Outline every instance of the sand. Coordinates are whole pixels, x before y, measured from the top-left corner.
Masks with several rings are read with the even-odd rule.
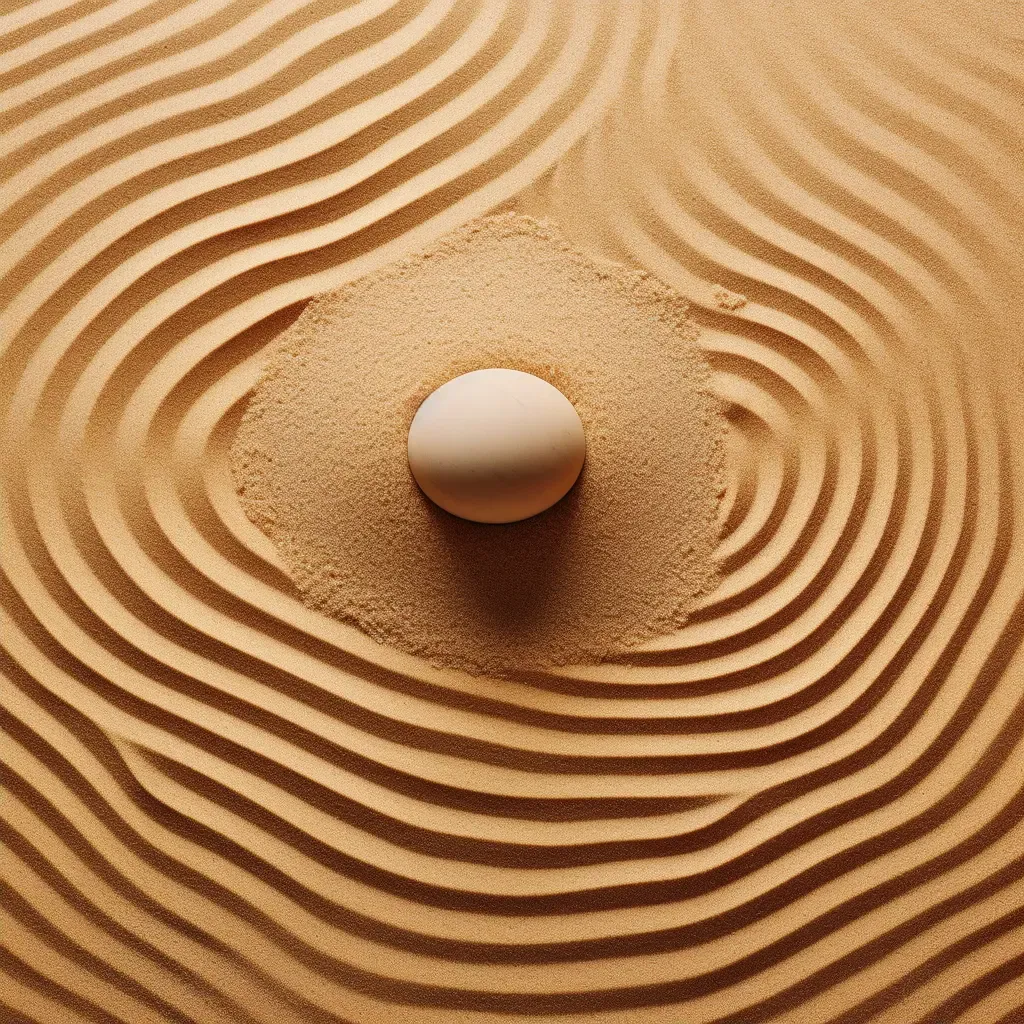
[[[605,660],[674,632],[719,581],[714,555],[723,482],[724,417],[708,386],[710,373],[682,298],[645,272],[590,259],[567,244],[553,226],[517,214],[477,219],[429,248],[336,291],[317,296],[273,347],[232,446],[232,474],[248,517],[271,538],[308,605],[352,624],[382,644],[424,657],[438,667],[497,675]],[[554,507],[525,521],[499,526],[471,523],[440,511],[414,483],[406,457],[409,426],[422,401],[445,381],[487,366],[517,369],[546,379],[573,403],[589,441],[585,469],[568,495]]]
[[[720,3],[568,2],[39,2],[3,7],[2,276],[3,685],[0,1019],[55,1024],[83,1021],[316,1024],[713,1024],[1019,1024],[1024,1004],[1024,827],[1022,350],[1024,182],[1019,4],[729,0]],[[539,670],[511,681],[440,669],[305,606],[272,542],[245,517],[231,478],[229,452],[268,349],[315,294],[347,286],[499,207],[551,219],[587,253],[647,270],[687,299],[728,425],[718,584],[680,630],[597,667]],[[722,309],[719,287],[748,301]]]

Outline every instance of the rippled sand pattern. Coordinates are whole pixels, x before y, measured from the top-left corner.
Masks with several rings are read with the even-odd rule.
[[[1017,4],[622,0],[320,0],[35,0],[0,13],[2,106],[3,555],[0,1017],[6,1022],[581,1022],[687,1024],[1024,1022],[1024,549],[1021,381],[1024,224],[1024,33]],[[590,250],[647,267],[692,299],[730,422],[730,472],[721,548],[724,581],[684,631],[617,664],[503,682],[440,673],[302,607],[268,542],[240,513],[226,455],[264,348],[314,293],[356,277],[488,210],[507,205],[553,217]]]

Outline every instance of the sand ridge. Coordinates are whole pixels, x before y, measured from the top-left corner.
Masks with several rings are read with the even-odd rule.
[[[4,97],[2,259],[4,575],[0,1016],[16,1021],[401,1022],[575,1021],[584,1024],[1017,1023],[1024,1007],[1021,698],[1024,576],[1021,378],[1022,100],[1019,16],[1010,4],[731,0],[714,3],[558,2],[39,2],[0,13]],[[269,542],[241,513],[227,455],[266,346],[298,317],[309,296],[368,274],[500,204],[556,221],[585,250],[649,270],[688,298],[730,424],[719,587],[680,633],[603,668],[486,682],[430,669],[302,606]],[[717,288],[748,300],[722,309]]]

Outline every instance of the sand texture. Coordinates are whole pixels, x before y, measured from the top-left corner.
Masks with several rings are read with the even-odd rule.
[[[0,1021],[38,1023],[344,1024],[1020,1024],[1024,1017],[1024,474],[1021,360],[1024,355],[1024,41],[1019,4],[912,0],[397,0],[37,0],[0,7],[2,310],[3,683],[0,689]],[[229,451],[269,347],[316,293],[344,287],[493,210],[510,209],[553,220],[585,252],[652,272],[687,299],[728,425],[718,584],[682,629],[599,667],[496,679],[441,670],[303,605],[272,542],[246,518],[231,478]]]
[[[302,315],[272,346],[231,448],[232,472],[247,516],[270,537],[306,603],[360,629],[383,645],[420,656],[439,667],[496,675],[609,660],[676,631],[717,584],[718,511],[723,490],[725,420],[683,298],[649,274],[583,255],[549,223],[507,212],[475,220],[421,252],[310,301]],[[568,496],[540,515],[502,526],[473,523],[444,512],[424,495],[409,472],[409,426],[422,401],[447,380],[488,366],[515,369],[544,378],[569,399],[581,419],[587,440],[586,466]]]

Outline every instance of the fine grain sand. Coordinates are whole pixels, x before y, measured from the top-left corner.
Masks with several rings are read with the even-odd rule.
[[[719,582],[714,559],[723,471],[724,420],[682,298],[645,272],[591,260],[571,247],[552,225],[508,213],[476,220],[420,253],[316,298],[273,346],[232,446],[232,469],[246,515],[272,539],[307,604],[357,626],[380,643],[422,656],[437,666],[491,674],[605,660],[675,631]],[[582,421],[587,441],[586,466],[569,494],[543,514],[502,526],[468,522],[439,510],[418,488],[408,468],[407,446],[410,423],[423,400],[447,380],[488,366],[522,370],[546,379],[571,401]]]
[[[1022,387],[1024,68],[1019,4],[945,1],[361,0],[37,0],[0,9],[2,108],[3,542],[0,1020],[18,1023],[385,1024],[1019,1024],[1024,1018],[1024,656],[1024,480]],[[304,605],[271,541],[244,516],[228,456],[268,348],[315,296],[368,275],[501,208],[550,219],[584,252],[649,271],[687,299],[728,425],[718,584],[681,628],[602,665],[490,679],[439,668]]]

